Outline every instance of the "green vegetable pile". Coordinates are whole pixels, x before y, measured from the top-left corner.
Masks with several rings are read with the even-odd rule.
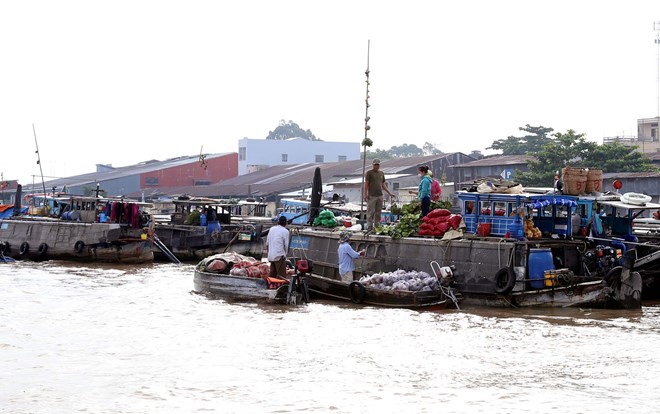
[[[421,222],[420,216],[421,212],[421,206],[420,201],[416,199],[407,204],[404,204],[399,210],[397,206],[397,212],[400,216],[399,220],[393,224],[388,224],[380,226],[376,226],[374,230],[374,234],[384,235],[388,235],[393,239],[399,239],[403,237],[409,237],[418,233]],[[451,202],[447,201],[431,201],[430,211],[440,208],[451,209]]]
[[[324,210],[320,212],[319,216],[315,218],[313,222],[313,226],[321,226],[331,228],[337,226],[337,222],[333,212],[329,210]]]

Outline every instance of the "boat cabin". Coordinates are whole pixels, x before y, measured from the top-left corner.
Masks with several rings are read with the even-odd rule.
[[[535,227],[545,234],[566,235],[572,234],[572,211],[577,205],[577,197],[552,194],[510,194],[469,192],[463,191],[457,193],[462,213],[468,232],[485,236],[489,235],[503,237],[507,235],[514,238],[524,238],[524,218],[532,219]]]

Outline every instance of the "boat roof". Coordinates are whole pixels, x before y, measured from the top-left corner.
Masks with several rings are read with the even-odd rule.
[[[619,200],[606,200],[598,202],[602,205],[609,205],[618,208],[622,209],[649,210],[660,210],[660,204],[651,202],[648,202],[642,205],[640,204],[635,204],[625,203]]]

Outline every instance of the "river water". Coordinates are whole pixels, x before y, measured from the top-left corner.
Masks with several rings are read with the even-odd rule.
[[[294,308],[272,305],[231,303],[191,293],[194,266],[163,264],[128,266],[81,265],[56,261],[40,263],[24,262],[0,266],[0,413],[290,413],[294,412],[377,413],[542,413],[651,413],[660,411],[660,304],[645,304],[641,311],[616,311],[581,309],[545,310],[489,309],[483,308],[421,312],[319,302]]]

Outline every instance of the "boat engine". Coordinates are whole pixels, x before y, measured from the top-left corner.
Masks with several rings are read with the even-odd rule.
[[[586,251],[583,256],[584,266],[592,276],[596,276],[603,277],[613,268],[620,265],[620,252],[610,246],[598,245]]]

